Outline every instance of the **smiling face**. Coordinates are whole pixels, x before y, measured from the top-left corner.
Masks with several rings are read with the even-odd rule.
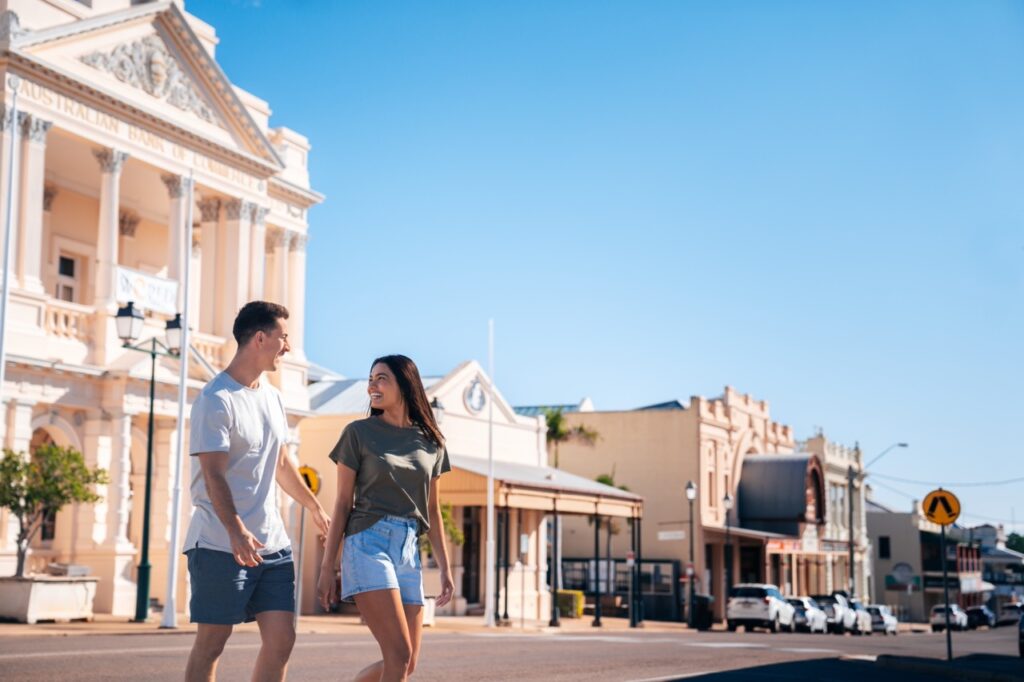
[[[288,339],[287,320],[283,318],[277,318],[274,326],[269,332],[257,331],[252,342],[258,351],[261,362],[261,370],[266,371],[277,371],[280,367],[281,359],[285,353],[290,352],[290,345]]]
[[[392,370],[385,362],[375,363],[371,369],[368,387],[368,394],[370,398],[370,405],[372,409],[387,410],[402,407],[404,403],[400,388]]]

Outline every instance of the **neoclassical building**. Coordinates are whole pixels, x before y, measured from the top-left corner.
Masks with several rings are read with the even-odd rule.
[[[123,349],[113,322],[118,307],[131,299],[146,312],[143,340],[164,335],[166,321],[187,307],[195,353],[190,364],[189,397],[230,358],[234,349],[230,331],[235,312],[247,301],[264,297],[289,306],[292,351],[272,381],[282,390],[293,428],[308,411],[303,326],[308,210],[324,198],[310,188],[307,166],[309,143],[299,132],[269,125],[269,104],[231,84],[214,59],[218,39],[213,28],[186,12],[181,2],[136,2],[128,0],[0,0],[0,71],[3,77],[0,218],[9,206],[13,220],[0,438],[4,447],[26,453],[48,440],[74,447],[111,475],[99,504],[67,507],[48,523],[29,558],[32,569],[53,561],[87,565],[100,578],[95,605],[96,612],[132,614],[140,539],[149,403],[149,355]],[[161,358],[157,367],[154,428],[155,458],[151,552],[153,597],[163,602],[169,547],[170,510],[179,382],[177,358]],[[14,572],[16,522],[0,514],[0,574]],[[182,516],[190,515],[186,461]],[[186,263],[190,274],[188,301],[184,300]],[[184,595],[185,572],[182,564],[179,594]]]

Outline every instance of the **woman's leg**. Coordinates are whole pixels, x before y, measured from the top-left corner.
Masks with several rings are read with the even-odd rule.
[[[406,621],[410,637],[411,647],[411,658],[407,670],[407,675],[411,677],[417,664],[418,656],[420,649],[422,633],[422,613],[423,607],[419,605],[404,604],[403,607]]]
[[[383,659],[360,672],[355,679],[359,682],[406,682],[408,668],[412,659],[412,643],[404,609],[397,589],[367,591],[353,596],[362,616],[381,649]]]

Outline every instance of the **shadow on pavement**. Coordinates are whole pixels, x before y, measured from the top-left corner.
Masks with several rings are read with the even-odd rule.
[[[778,680],[848,682],[915,682],[933,681],[935,677],[931,674],[892,669],[883,669],[868,661],[854,661],[835,658],[825,658],[781,663],[744,668],[729,671],[679,678],[686,681],[731,682],[766,680]]]

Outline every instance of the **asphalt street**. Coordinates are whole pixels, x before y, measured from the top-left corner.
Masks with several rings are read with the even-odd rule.
[[[931,680],[932,676],[878,668],[872,658],[884,654],[941,658],[945,655],[945,636],[931,633],[905,634],[896,637],[712,632],[708,633],[631,631],[610,633],[522,634],[506,630],[490,633],[444,633],[427,631],[415,680],[523,680],[645,681],[684,679],[724,681],[743,680],[869,680],[873,682]],[[179,680],[194,635],[190,633],[54,636],[4,636],[0,632],[0,679],[22,681],[89,680],[144,680],[148,682]],[[289,672],[290,681],[347,680],[364,665],[376,659],[377,647],[366,631],[354,628],[350,634],[299,635]],[[954,654],[960,656],[971,653],[1016,654],[1016,628],[1006,628],[954,634]],[[258,635],[241,631],[231,638],[221,663],[218,679],[226,682],[248,680],[259,644]]]

